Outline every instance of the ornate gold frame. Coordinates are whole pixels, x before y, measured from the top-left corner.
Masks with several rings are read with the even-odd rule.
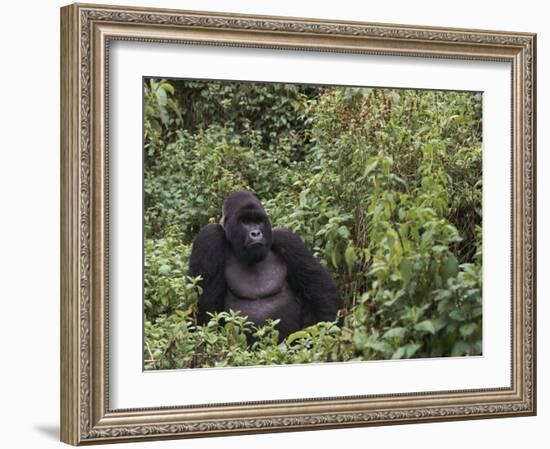
[[[74,4],[61,10],[61,440],[74,445],[91,443],[315,429],[528,415],[536,414],[536,330],[535,301],[536,295],[535,126],[536,38],[535,34],[286,18]],[[108,400],[107,325],[107,205],[106,100],[107,57],[111,40],[206,43],[225,46],[297,49],[408,56],[508,61],[512,64],[512,324],[512,371],[511,388],[500,389],[301,400],[120,411],[110,409]]]

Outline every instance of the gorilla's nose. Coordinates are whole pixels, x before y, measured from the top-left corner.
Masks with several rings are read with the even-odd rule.
[[[250,238],[254,240],[258,240],[262,238],[262,234],[260,230],[251,230],[249,234]]]

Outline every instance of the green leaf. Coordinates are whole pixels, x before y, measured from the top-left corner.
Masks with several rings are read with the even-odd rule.
[[[378,159],[375,159],[374,161],[366,165],[366,166],[363,172],[363,177],[366,177],[377,167],[378,163]]]
[[[167,83],[163,83],[159,86],[161,87],[167,92],[168,92],[173,95],[174,95],[175,91],[173,86]]]
[[[308,333],[307,331],[302,330],[293,333],[288,336],[286,340],[287,344],[289,344],[289,345],[296,340],[302,338],[307,338],[309,334]]]
[[[159,274],[164,275],[166,275],[170,273],[171,269],[172,268],[168,265],[164,264],[160,266],[159,270]]]
[[[368,341],[368,335],[363,331],[356,331],[353,335],[353,339],[352,337],[354,347],[358,350],[362,351],[365,347]]]
[[[350,274],[352,273],[352,270],[357,257],[355,250],[353,246],[350,241],[345,251],[345,260],[347,267],[349,275]]]
[[[385,339],[396,338],[400,338],[404,336],[406,331],[406,328],[402,327],[396,327],[394,328],[389,330],[385,333],[384,334],[382,338]]]
[[[435,296],[434,300],[439,301],[450,298],[451,296],[451,292],[448,290],[439,290]]]
[[[452,254],[449,254],[442,267],[442,274],[446,279],[454,277],[458,274],[458,261],[456,257]]]
[[[392,350],[391,346],[387,343],[382,341],[377,341],[373,342],[369,342],[366,346],[378,352],[385,353],[391,352]]]
[[[461,335],[464,337],[467,337],[471,335],[475,332],[477,328],[477,324],[475,323],[470,323],[468,324],[462,325],[459,330]]]
[[[409,358],[415,355],[419,348],[420,350],[421,345],[417,343],[412,343],[405,346],[405,354],[407,358]]]
[[[299,203],[301,207],[306,207],[307,205],[307,190],[304,190],[300,192],[299,199]]]
[[[337,255],[337,253],[335,249],[334,248],[331,252],[331,261],[334,267],[337,268],[338,268]]]
[[[451,356],[455,357],[457,356],[461,356],[468,355],[470,347],[469,347],[468,343],[467,343],[463,341],[458,341],[460,342],[455,343],[451,352]]]
[[[429,320],[425,320],[420,322],[415,325],[415,330],[427,332],[432,334],[432,335],[436,333],[436,330],[434,325],[432,321]]]
[[[475,307],[472,312],[472,316],[475,318],[477,318],[481,316],[482,314],[482,308],[480,307]]]
[[[399,347],[394,353],[393,352],[392,359],[400,359],[404,357],[405,356],[406,348],[406,347],[402,346],[404,347]]]
[[[167,95],[165,90],[161,88],[157,88],[155,91],[155,96],[156,94],[157,101],[160,106],[166,106],[167,102]]]
[[[449,313],[449,317],[456,321],[457,321],[461,322],[465,320],[465,317],[463,312],[459,309],[454,309]]]
[[[390,95],[394,103],[399,103],[400,101],[400,96],[398,92],[394,90],[393,89],[390,93]]]
[[[183,318],[184,318],[192,313],[192,308],[188,308],[187,310],[183,311],[178,309],[175,311],[177,315],[178,315]]]
[[[403,259],[399,267],[402,279],[405,284],[408,284],[411,278],[412,274],[412,270],[413,266],[409,259]]]

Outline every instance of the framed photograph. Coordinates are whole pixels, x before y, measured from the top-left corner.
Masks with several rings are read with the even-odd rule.
[[[535,149],[536,38],[535,34],[75,4],[61,9],[61,440],[71,444],[113,442],[533,415],[536,411],[536,310]]]

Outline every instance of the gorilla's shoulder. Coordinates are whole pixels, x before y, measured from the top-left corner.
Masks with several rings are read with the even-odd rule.
[[[297,252],[301,253],[305,251],[307,252],[307,249],[302,239],[296,234],[287,228],[278,228],[273,228],[273,244],[274,250],[280,253],[293,252]]]
[[[202,227],[197,237],[210,238],[224,238],[225,236],[224,229],[220,224],[216,223],[209,223]]]
[[[189,263],[189,275],[194,276],[200,274],[206,277],[208,273],[214,273],[220,270],[224,263],[226,240],[224,231],[221,225],[215,223],[211,223],[202,227],[199,233],[196,237],[194,241]]]
[[[276,227],[272,230],[274,238],[277,238],[281,240],[292,239],[299,239],[301,240],[299,236],[290,230],[291,229],[280,227]]]

